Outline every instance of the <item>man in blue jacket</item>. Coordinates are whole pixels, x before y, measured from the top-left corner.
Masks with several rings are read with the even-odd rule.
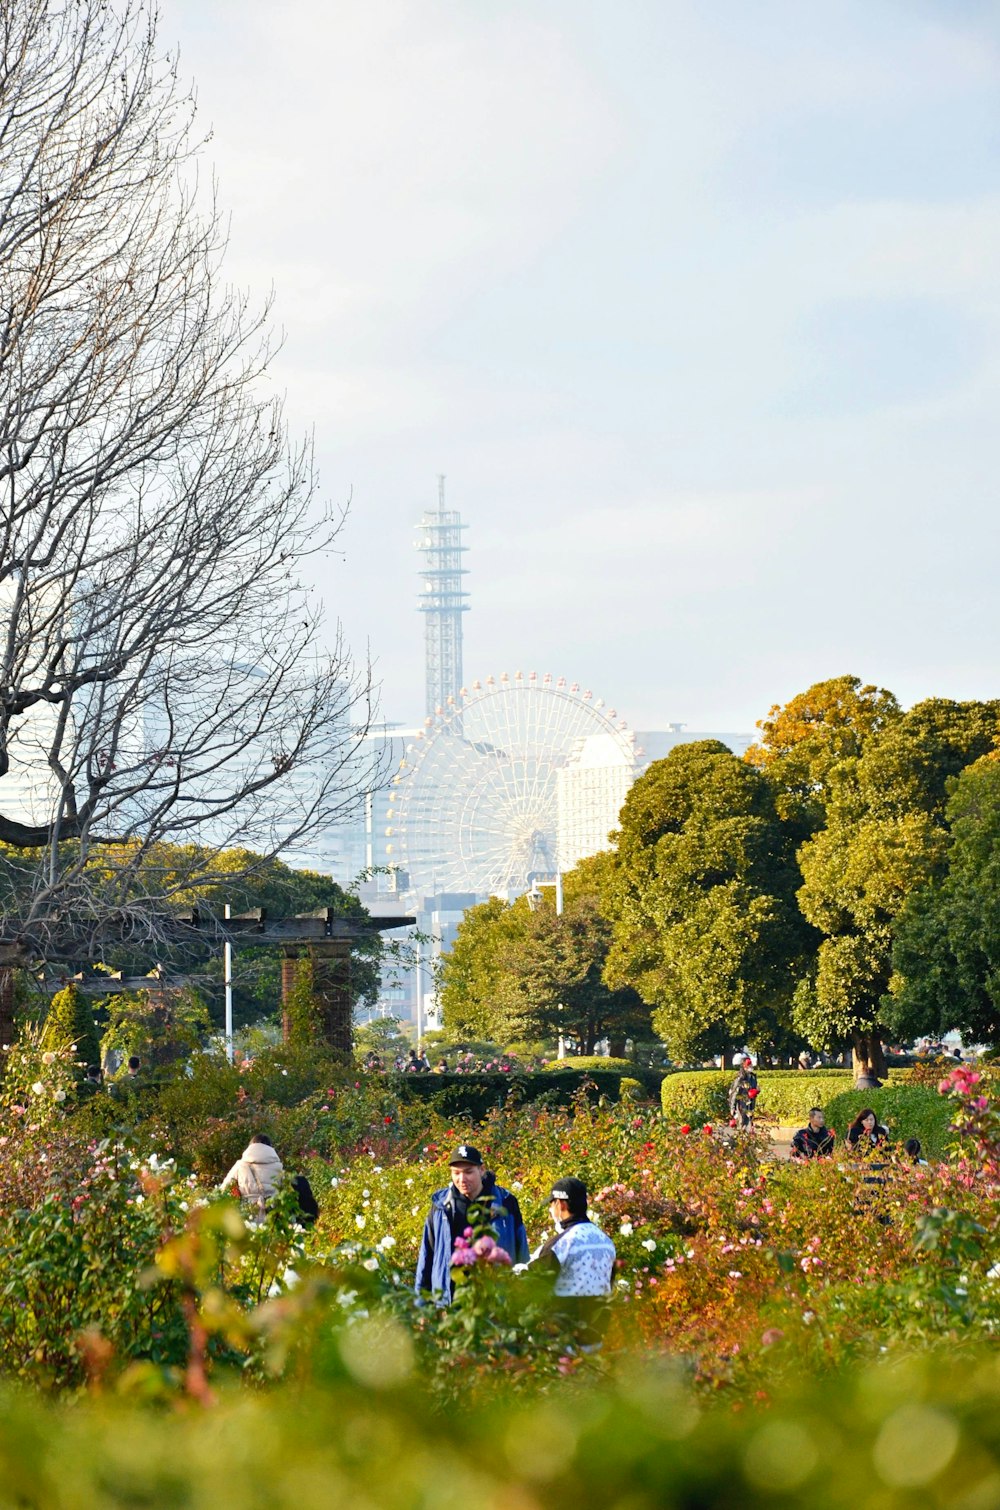
[[[451,1258],[456,1237],[461,1236],[469,1225],[468,1214],[470,1206],[489,1201],[489,1216],[496,1231],[498,1245],[507,1251],[513,1263],[527,1262],[529,1252],[525,1227],[516,1196],[495,1183],[493,1174],[485,1170],[480,1152],[471,1145],[461,1144],[449,1159],[452,1183],[432,1194],[430,1210],[425,1222],[415,1277],[415,1289],[418,1295],[429,1293],[438,1304],[448,1304],[452,1297]]]

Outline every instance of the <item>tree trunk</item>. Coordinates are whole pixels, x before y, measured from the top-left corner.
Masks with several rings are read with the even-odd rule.
[[[887,1066],[883,1047],[878,1033],[873,1031],[868,1033],[857,1032],[853,1036],[853,1066],[855,1083],[865,1078],[883,1081],[887,1078]]]
[[[626,1053],[626,1045],[627,1039],[625,1036],[613,1037],[609,1037],[609,1052],[611,1057],[624,1058]]]

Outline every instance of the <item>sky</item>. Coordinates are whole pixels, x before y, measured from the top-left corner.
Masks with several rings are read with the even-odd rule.
[[[161,35],[195,85],[221,204],[232,218],[227,277],[262,298],[272,289],[284,344],[271,372],[294,434],[313,434],[323,498],[351,509],[335,553],[314,563],[315,587],[358,658],[372,655],[385,718],[407,722],[423,716],[423,652],[414,528],[446,475],[446,501],[468,525],[465,679],[521,669],[578,679],[640,729],[749,730],[773,706],[823,678],[848,673],[891,689],[906,706],[926,696],[1000,696],[997,478],[1000,465],[1000,0],[711,0],[161,0]]]

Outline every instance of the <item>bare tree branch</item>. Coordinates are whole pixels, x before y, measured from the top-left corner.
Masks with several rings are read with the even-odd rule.
[[[193,871],[174,889],[189,889],[213,852],[237,844],[270,856],[334,821],[364,777],[355,758],[371,713],[369,672],[355,669],[338,636],[332,653],[322,654],[320,619],[299,579],[305,557],[330,547],[342,519],[316,507],[311,445],[290,445],[279,401],[265,391],[272,346],[267,315],[221,281],[224,229],[215,203],[198,212],[190,177],[200,144],[193,135],[194,99],[177,87],[176,61],[157,52],[154,15],[142,0],[124,0],[117,11],[98,0],[0,0],[0,843],[28,853],[0,864],[1,899],[11,929],[40,943],[74,932],[97,947],[102,917],[139,907],[147,926],[172,887],[150,894],[148,853],[165,839],[190,847]]]

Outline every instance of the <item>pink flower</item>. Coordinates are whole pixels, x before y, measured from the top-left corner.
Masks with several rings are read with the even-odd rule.
[[[762,1346],[767,1347],[774,1345],[784,1337],[784,1333],[782,1329],[777,1327],[771,1327],[762,1334],[761,1340]]]
[[[476,1240],[473,1246],[473,1250],[479,1257],[488,1257],[496,1245],[495,1240],[488,1234],[482,1236]]]
[[[486,1262],[511,1266],[511,1259],[509,1254],[502,1248],[495,1244],[486,1256]]]
[[[475,1254],[468,1248],[461,1250],[456,1249],[451,1258],[451,1265],[454,1267],[465,1267],[474,1265],[477,1262]]]

